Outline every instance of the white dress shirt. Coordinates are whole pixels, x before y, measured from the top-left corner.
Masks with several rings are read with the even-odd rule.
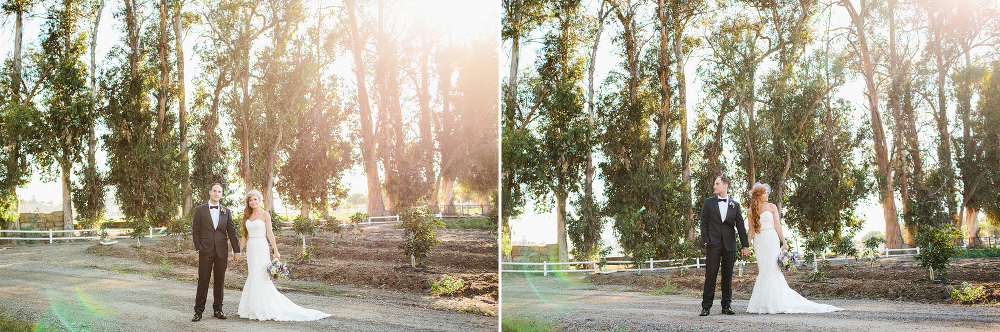
[[[724,222],[726,219],[728,211],[728,203],[729,201],[727,196],[726,201],[718,201],[718,205],[721,217],[721,221]],[[717,197],[717,199],[721,198],[722,197]]]
[[[213,206],[211,203],[208,203],[210,210],[210,214],[212,218],[214,227],[216,229],[218,228],[219,218],[220,214],[221,206],[217,205],[213,205],[219,207],[214,209],[210,208]]]

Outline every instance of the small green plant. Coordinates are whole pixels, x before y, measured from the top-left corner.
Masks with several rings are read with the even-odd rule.
[[[422,265],[425,259],[429,256],[431,247],[442,241],[435,236],[435,230],[444,227],[443,221],[431,214],[424,208],[403,210],[400,214],[401,223],[397,227],[403,229],[403,233],[404,240],[399,247],[403,252],[404,255],[410,257],[411,267],[416,267]]]
[[[304,247],[303,252],[295,256],[293,260],[296,261],[306,263],[311,262],[315,257],[314,252],[317,248],[316,244],[312,243]]]
[[[464,280],[460,278],[453,278],[449,275],[444,275],[436,280],[430,280],[431,286],[431,291],[436,294],[441,295],[450,295],[462,288],[464,284]]]
[[[150,225],[147,220],[139,219],[132,219],[127,222],[128,224],[133,230],[130,234],[130,238],[137,240],[136,247],[141,247],[141,239],[146,237],[150,229]]]
[[[834,243],[830,250],[839,255],[843,255],[846,257],[855,257],[855,260],[858,260],[859,252],[858,248],[854,247],[854,238],[852,234],[848,234],[843,236],[834,238]]]
[[[962,236],[961,231],[949,224],[944,224],[937,226],[924,225],[921,229],[916,241],[917,245],[920,249],[920,253],[913,257],[920,262],[920,266],[928,270],[929,275],[929,279],[934,280],[937,272],[941,272],[942,277],[946,275],[946,270],[950,264],[950,258],[959,252],[959,248],[952,241],[953,238]]]
[[[678,286],[677,284],[672,282],[671,278],[669,275],[664,277],[664,285],[659,291],[660,293],[669,294],[673,293],[677,290]]]
[[[864,256],[868,263],[869,267],[874,267],[876,263],[880,256],[880,252],[879,247],[883,245],[885,242],[884,238],[880,237],[873,236],[863,241],[864,251]]]
[[[100,238],[100,242],[102,242],[106,243],[108,238],[109,234],[107,230],[111,221],[107,221],[100,223],[99,229],[100,227],[100,232],[99,234]]]
[[[689,268],[686,266],[680,268],[679,277],[683,277],[686,276],[689,272]]]
[[[607,246],[600,250],[598,254],[599,258],[599,262],[597,263],[598,269],[603,269],[607,264],[607,256],[611,254],[613,252],[613,248],[611,246]]]
[[[284,225],[285,218],[274,210],[268,211],[268,212],[271,217],[272,227],[272,231],[275,237],[281,236],[282,232],[282,228]],[[239,219],[242,220],[242,215]]]
[[[306,250],[306,235],[311,235],[309,236],[315,235],[318,224],[318,222],[305,216],[300,216],[296,218],[292,227],[292,230],[301,237],[301,239],[303,254]]]
[[[185,216],[178,218],[174,218],[169,221],[166,227],[166,232],[168,235],[173,237],[177,247],[177,251],[182,251],[182,240],[189,240],[192,233],[192,216]]]
[[[165,274],[171,271],[174,265],[173,263],[168,261],[166,255],[161,256],[161,265],[155,269],[158,271],[162,274]]]
[[[818,281],[822,280],[825,276],[826,273],[819,268],[817,268],[812,271],[808,272],[805,276],[806,279],[812,281]]]
[[[951,298],[965,304],[970,304],[975,302],[984,297],[986,293],[985,286],[972,287],[974,286],[967,282],[963,282],[962,288],[958,289],[948,286],[950,292]]]

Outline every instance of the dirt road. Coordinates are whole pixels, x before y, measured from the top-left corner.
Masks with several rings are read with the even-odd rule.
[[[132,272],[124,266],[135,263],[118,258],[85,254],[85,250],[94,243],[73,243],[50,245],[24,245],[0,247],[0,314],[9,318],[37,321],[40,327],[57,330],[92,331],[302,331],[496,331],[497,318],[480,315],[436,310],[397,304],[390,301],[353,296],[348,292],[339,297],[289,291],[285,293],[295,304],[333,314],[328,318],[311,322],[261,322],[238,318],[236,312],[241,294],[240,290],[226,289],[224,308],[230,319],[220,320],[210,316],[210,309],[201,322],[191,322],[196,282],[175,278],[155,277]]]
[[[562,279],[554,277],[509,277],[506,273],[502,280],[502,312],[504,325],[516,329],[547,329],[577,331],[610,330],[621,331],[875,331],[881,332],[900,331],[995,331],[1000,329],[1000,307],[946,305],[876,300],[817,300],[846,310],[824,314],[795,314],[763,315],[746,313],[747,299],[734,299],[733,306],[736,315],[721,315],[717,297],[710,316],[700,318],[700,294],[672,295],[654,295],[642,292],[623,291],[612,286],[594,286],[580,279]]]

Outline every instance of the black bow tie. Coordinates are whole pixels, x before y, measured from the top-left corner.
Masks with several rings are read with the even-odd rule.
[[[725,198],[720,198],[719,197],[718,202],[726,202],[729,200]]]
[[[218,206],[210,206],[210,209],[217,209],[220,207]]]

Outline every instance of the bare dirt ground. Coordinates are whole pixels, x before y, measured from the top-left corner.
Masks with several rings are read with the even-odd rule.
[[[838,261],[824,269],[826,275],[821,282],[807,282],[804,275],[812,269],[800,265],[795,272],[786,272],[785,276],[790,286],[804,296],[813,298],[850,299],[879,299],[931,303],[959,303],[950,296],[949,287],[961,288],[964,281],[976,287],[983,286],[987,292],[974,303],[995,303],[1000,300],[1000,258],[956,258],[951,260],[951,266],[943,280],[934,281],[928,280],[928,272],[920,267],[910,255],[879,259],[874,267],[870,267],[863,261]],[[648,290],[663,289],[665,277],[669,277],[671,282],[677,285],[679,291],[701,292],[704,282],[704,269],[693,269],[684,274],[677,270],[638,274],[630,273],[597,274],[591,275],[591,280],[595,285],[609,284],[629,289]],[[747,264],[741,277],[737,268],[734,272],[733,283],[734,296],[748,299],[756,280],[757,270],[754,265]]]
[[[817,330],[840,331],[988,331],[1000,329],[1000,308],[994,300],[985,305],[958,305],[949,298],[947,284],[927,282],[926,271],[919,269],[909,257],[880,260],[876,268],[869,268],[860,262],[852,268],[836,265],[827,269],[826,283],[797,282],[806,271],[786,274],[792,288],[814,301],[835,305],[846,310],[827,314],[796,314],[762,315],[745,313],[757,270],[745,267],[742,278],[734,273],[734,295],[733,308],[737,315],[721,315],[717,292],[711,315],[699,318],[704,269],[691,270],[681,277],[680,271],[600,274],[567,274],[544,277],[539,275],[503,274],[502,309],[503,331],[584,331],[601,330],[632,331],[802,331]],[[998,269],[1000,260],[987,258],[954,260],[946,281],[957,282],[965,281],[987,287],[987,298],[997,296]],[[671,287],[664,281],[669,278]]]
[[[332,317],[312,322],[261,322],[238,318],[236,312],[245,276],[245,262],[230,264],[227,274],[224,309],[230,318],[221,321],[208,315],[200,322],[191,322],[196,282],[196,260],[194,253],[176,252],[176,243],[166,240],[161,243],[145,239],[139,249],[134,247],[135,240],[125,240],[111,246],[101,246],[93,242],[0,246],[0,315],[13,319],[36,321],[43,330],[75,330],[178,331],[202,330],[217,331],[245,330],[250,331],[328,331],[332,330],[355,331],[496,331],[498,317],[490,316],[489,305],[477,296],[489,299],[489,295],[471,295],[480,291],[467,291],[456,297],[437,297],[410,284],[410,290],[403,289],[404,282],[390,283],[389,279],[369,272],[386,271],[374,257],[367,263],[359,263],[358,279],[369,282],[347,283],[328,282],[300,267],[335,268],[331,261],[324,261],[321,252],[313,263],[329,266],[291,265],[300,275],[293,280],[276,282],[280,291],[301,306],[331,313]],[[282,236],[279,246],[285,258],[296,254],[290,245],[294,240],[289,236]],[[388,270],[388,275],[401,274],[429,273],[398,268],[401,263]],[[450,230],[442,230],[445,236],[461,237],[468,234],[447,234]],[[491,291],[497,292],[495,280]],[[437,270],[433,263],[426,268]],[[474,270],[470,275],[484,274]],[[494,299],[493,312],[497,311]]]

